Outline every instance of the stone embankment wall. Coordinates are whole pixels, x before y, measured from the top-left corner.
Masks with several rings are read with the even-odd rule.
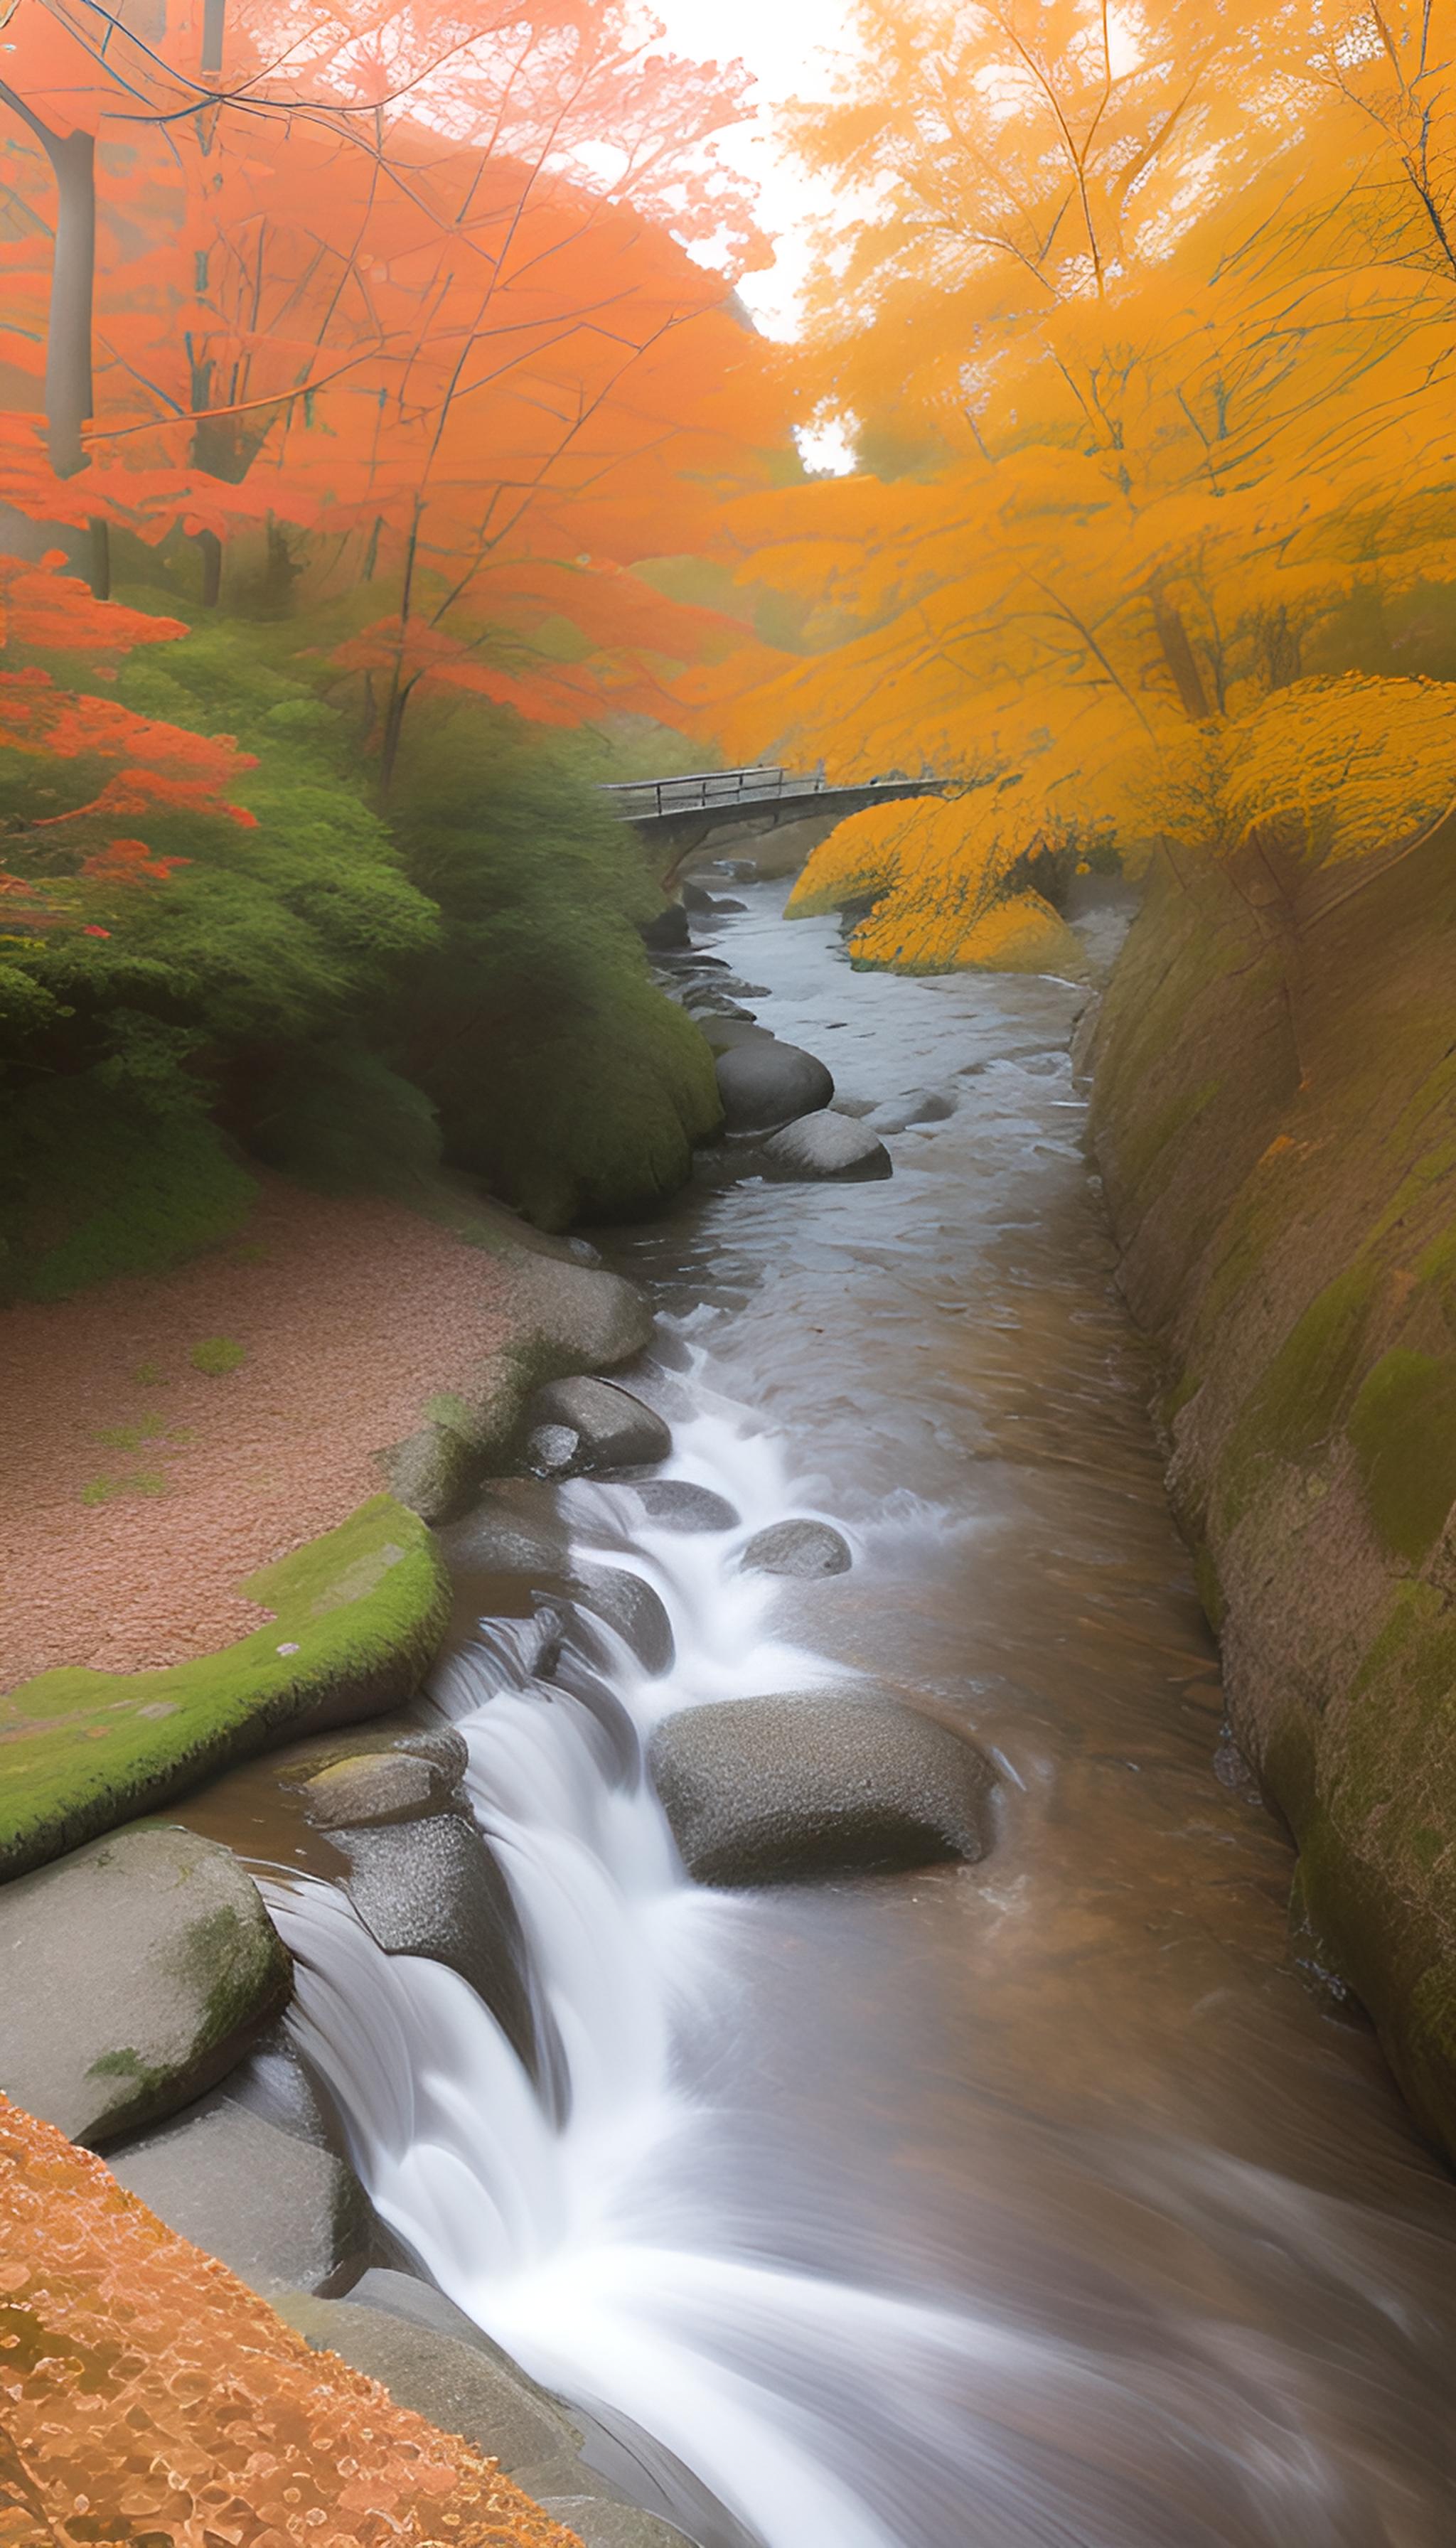
[[[1123,1254],[1122,1281],[1135,1314],[1162,1348],[1171,1494],[1223,1650],[1233,1736],[1300,1851],[1292,1913],[1300,1953],[1355,1993],[1373,2018],[1404,2091],[1429,2135],[1456,2155],[1456,869],[1448,829],[1419,851],[1367,877],[1347,868],[1281,894],[1212,871],[1157,871],[1092,1032],[1093,1138]]]

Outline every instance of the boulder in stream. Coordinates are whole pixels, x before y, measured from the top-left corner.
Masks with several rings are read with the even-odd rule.
[[[766,1036],[735,1044],[719,1051],[714,1068],[728,1132],[768,1132],[827,1107],[834,1094],[834,1078],[822,1061],[798,1047]]]
[[[552,1463],[557,1473],[635,1466],[666,1458],[672,1449],[671,1430],[656,1410],[618,1384],[585,1375],[549,1383],[534,1394],[526,1410],[526,1422],[534,1429],[568,1430],[576,1436],[577,1446],[564,1463]]]
[[[847,1539],[833,1526],[816,1520],[795,1518],[772,1525],[756,1534],[745,1546],[740,1562],[745,1571],[808,1580],[837,1575],[851,1570],[854,1558]]]
[[[669,902],[649,920],[639,924],[639,934],[645,947],[651,952],[660,953],[686,947],[690,944],[690,931],[687,913],[681,903]]]
[[[661,1530],[716,1532],[736,1528],[741,1516],[725,1497],[710,1489],[682,1480],[656,1480],[634,1484],[633,1491],[650,1523]]]
[[[508,1886],[476,1824],[461,1813],[445,1813],[408,1824],[337,1831],[331,1839],[350,1864],[346,1891],[366,1928],[386,1954],[424,1956],[447,1965],[463,1977],[491,2009],[529,2071],[539,2076],[540,2048],[527,1983],[524,1941]]]
[[[866,1181],[892,1175],[891,1157],[878,1138],[864,1125],[838,1113],[820,1111],[789,1124],[765,1141],[762,1154],[767,1172],[780,1181]]]
[[[688,1873],[704,1884],[745,1885],[982,1858],[990,1844],[994,1774],[979,1749],[949,1729],[886,1697],[845,1689],[760,1697],[696,1706],[665,1719],[652,1734],[650,1769]]]
[[[579,1563],[569,1580],[583,1609],[602,1620],[626,1642],[650,1676],[660,1677],[672,1669],[676,1650],[670,1615],[658,1592],[630,1568]]]
[[[301,1789],[305,1814],[314,1827],[324,1830],[395,1825],[448,1809],[456,1780],[433,1762],[415,1752],[382,1750],[340,1758],[308,1778]]]
[[[225,2095],[216,2092],[199,2105],[107,2157],[117,2179],[180,2235],[217,2256],[253,2289],[268,2295],[290,2286],[322,2284],[367,2261],[376,2229],[371,2205],[351,2168],[336,2154],[276,2126]]]
[[[28,2111],[57,2126],[72,2139],[95,2145],[182,2108],[225,2075],[289,1999],[292,1965],[253,1882],[227,1848],[175,1826],[143,1825],[110,1835],[0,1889],[0,2087]]]
[[[657,2516],[629,2504],[579,2496],[560,2497],[543,2493],[541,2506],[579,2538],[585,2548],[691,2548],[685,2534]]]
[[[562,2410],[440,2295],[433,2295],[457,2325],[428,2325],[368,2302],[363,2292],[377,2282],[403,2283],[403,2275],[370,2273],[344,2300],[321,2299],[298,2290],[275,2302],[281,2316],[314,2347],[328,2350],[382,2384],[398,2404],[417,2413],[445,2432],[461,2434],[517,2482],[545,2476],[570,2483],[580,2437]]]

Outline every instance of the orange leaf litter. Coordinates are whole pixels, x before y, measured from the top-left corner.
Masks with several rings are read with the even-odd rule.
[[[268,1177],[245,1232],[167,1275],[118,1278],[62,1303],[22,1305],[0,1314],[0,1436],[10,1497],[0,1607],[0,1691],[56,1665],[130,1673],[172,1664],[236,1642],[267,1619],[236,1588],[256,1571],[337,1524],[387,1483],[378,1457],[417,1426],[423,1405],[509,1339],[500,1261],[397,1204],[378,1198],[326,1199]],[[192,1368],[192,1348],[222,1335],[246,1349],[242,1365],[218,1377]]]
[[[330,2353],[316,2353],[224,2266],[168,2230],[94,2157],[0,2095],[0,2542],[14,2548],[582,2548],[578,2538],[549,2517],[463,2439],[443,2435]]]

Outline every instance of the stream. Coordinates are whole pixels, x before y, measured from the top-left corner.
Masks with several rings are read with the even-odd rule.
[[[727,1498],[734,1527],[667,1528],[626,1483],[556,1489],[577,1555],[632,1568],[670,1613],[677,1660],[657,1678],[601,1623],[578,1615],[552,1680],[530,1620],[489,1621],[446,1653],[429,1695],[470,1744],[469,1793],[519,1908],[554,2062],[544,2096],[469,1985],[440,1964],[381,1953],[336,1890],[306,1875],[266,1887],[299,1967],[295,2041],[331,2089],[374,2205],[450,2296],[542,2382],[658,2438],[714,2500],[667,2497],[685,2532],[718,2548],[1448,2548],[1455,2527],[1456,2189],[1414,2136],[1363,2020],[1320,2001],[1292,1965],[1284,1923],[1292,1858],[1223,1735],[1218,1666],[1167,1510],[1147,1407],[1155,1376],[1120,1303],[1066,1046],[1084,994],[1047,978],[853,976],[834,922],[781,923],[781,887],[749,886],[742,918],[696,926],[751,983],[762,1022],[824,1058],[894,1156],[883,1183],[699,1185],[649,1228],[611,1234],[609,1258],[654,1298],[661,1349],[640,1385],[675,1428],[664,1476]],[[732,1894],[687,1884],[632,1739],[684,1703],[846,1683],[860,1675],[973,1734],[1001,1770],[998,1840],[983,1864]],[[855,1549],[852,1573],[809,1585],[742,1574],[737,1555],[752,1530],[805,1512],[836,1521]]]

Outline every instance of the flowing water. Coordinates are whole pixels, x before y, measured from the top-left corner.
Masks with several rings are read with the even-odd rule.
[[[668,1605],[677,1662],[657,1679],[591,1616],[577,1616],[552,1680],[530,1622],[505,1619],[459,1644],[437,1671],[432,1699],[469,1740],[469,1791],[519,1906],[554,2065],[540,2094],[469,1985],[436,1963],[381,1954],[335,1890],[303,1874],[268,1890],[299,1962],[296,2038],[332,2088],[375,2204],[450,2295],[549,2386],[660,2438],[727,2510],[677,2498],[677,2518],[714,2548],[1447,2548],[1456,2533],[1456,2190],[1412,2135],[1364,2024],[1319,2003],[1289,1962],[1284,1922],[1291,1857],[1222,1740],[1218,1672],[1167,1512],[1145,1407],[1153,1378],[1117,1299],[1066,1046],[1080,995],[1050,980],[852,977],[831,923],[780,924],[776,891],[758,887],[718,948],[760,985],[763,1021],[831,1060],[843,1099],[877,1107],[896,1169],[882,1184],[710,1186],[612,1250],[658,1302],[662,1354],[642,1385],[674,1421],[670,1477],[718,1491],[741,1517],[732,1531],[654,1527],[630,1486],[576,1483],[559,1491],[577,1549],[635,1569]],[[687,1885],[637,1761],[639,1736],[678,1705],[860,1675],[971,1731],[1002,1769],[998,1845],[983,1865],[730,1895]],[[746,1533],[794,1511],[835,1518],[855,1546],[853,1573],[812,1587],[740,1574]]]

